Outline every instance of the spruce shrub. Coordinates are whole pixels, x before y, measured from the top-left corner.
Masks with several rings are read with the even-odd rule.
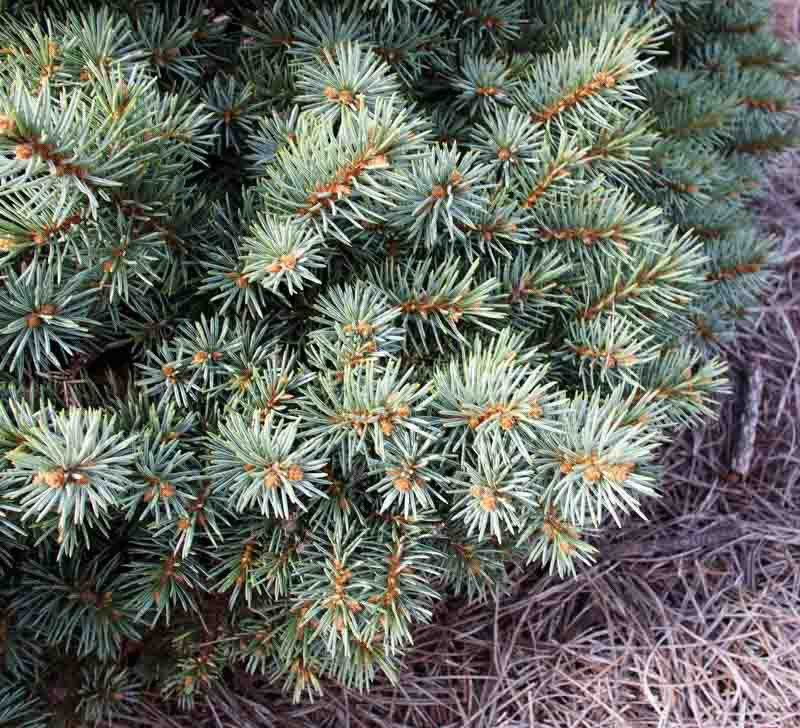
[[[378,672],[395,679],[414,631],[446,597],[485,600],[506,588],[510,569],[541,569],[568,578],[596,558],[598,534],[641,514],[640,502],[659,493],[659,443],[714,414],[716,397],[726,390],[724,347],[770,282],[774,242],[758,231],[747,205],[769,153],[793,145],[796,57],[768,31],[768,2],[757,0],[380,0],[205,3],[197,1],[0,2],[0,367],[4,384],[0,408],[1,726],[118,725],[155,691],[185,710],[234,669],[280,681],[296,700],[313,697],[331,680],[365,690]]]

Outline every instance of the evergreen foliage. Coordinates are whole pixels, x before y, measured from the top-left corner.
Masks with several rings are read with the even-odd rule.
[[[541,568],[567,577],[597,557],[592,541],[600,530],[619,527],[659,490],[658,446],[677,429],[715,415],[715,397],[726,390],[724,346],[769,284],[773,242],[757,231],[747,205],[769,153],[793,145],[796,56],[771,35],[764,0],[366,0],[265,2],[0,0],[0,377],[0,571],[0,727],[124,724],[153,690],[187,711],[233,669],[281,682],[296,700],[317,695],[329,680],[366,690],[379,671],[394,679],[414,631],[444,598],[486,599],[505,588],[510,568]]]

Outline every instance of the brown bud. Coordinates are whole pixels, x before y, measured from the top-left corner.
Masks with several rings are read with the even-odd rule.
[[[514,427],[515,421],[514,417],[510,415],[503,415],[500,420],[500,427],[505,431],[509,431]]]
[[[583,477],[586,481],[591,482],[597,482],[602,476],[602,472],[596,465],[592,465],[585,469],[583,473]]]
[[[401,403],[396,407],[395,412],[397,416],[402,417],[408,417],[410,414],[410,408],[405,403]]]
[[[208,358],[207,352],[201,351],[195,353],[192,359],[193,364],[201,364],[205,362]]]
[[[11,136],[15,134],[16,130],[16,125],[14,120],[9,116],[0,114],[0,135],[4,135]]]
[[[528,413],[528,416],[532,418],[539,418],[543,415],[543,410],[541,406],[537,403],[531,403]]]
[[[288,469],[287,476],[290,481],[299,481],[303,479],[304,475],[304,471],[302,467],[298,464],[291,464]]]
[[[338,91],[334,88],[329,86],[324,89],[323,93],[325,97],[331,100],[337,99],[339,95]]]
[[[436,199],[440,199],[444,198],[447,194],[446,188],[441,185],[435,185],[431,191],[431,196]]]
[[[162,497],[171,497],[176,494],[176,490],[174,486],[168,482],[164,481],[160,483],[159,492]]]
[[[372,325],[367,322],[363,321],[359,321],[355,328],[358,334],[363,337],[366,337],[371,335],[373,331]]]
[[[280,262],[285,269],[293,270],[296,266],[298,260],[296,256],[292,254],[288,254],[280,257]]]
[[[501,147],[497,153],[497,157],[502,161],[507,161],[512,157],[511,150],[507,147]]]
[[[412,482],[407,478],[403,477],[399,477],[393,480],[394,487],[401,492],[406,492],[410,491],[412,487]]]
[[[39,327],[42,323],[42,319],[35,313],[29,313],[24,317],[26,322],[26,326],[31,329]]]
[[[272,489],[278,487],[280,483],[280,479],[278,475],[275,471],[270,470],[264,475],[263,480],[265,487]]]
[[[634,463],[620,463],[611,466],[607,469],[607,473],[610,478],[618,482],[623,482],[628,478],[635,468]]]
[[[55,489],[63,487],[65,482],[65,470],[61,467],[45,472],[44,479],[48,487]]]
[[[24,143],[20,143],[15,146],[15,156],[17,160],[26,160],[30,159],[33,155],[33,150],[32,145]]]
[[[485,511],[490,512],[496,511],[497,503],[497,497],[490,493],[483,496],[480,501],[481,508]]]
[[[267,271],[271,273],[277,273],[281,271],[282,267],[281,265],[278,261],[274,261],[267,267]]]

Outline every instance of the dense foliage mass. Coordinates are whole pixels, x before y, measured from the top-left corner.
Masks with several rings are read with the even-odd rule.
[[[767,2],[692,0],[291,0],[225,4],[194,1],[0,2],[0,367],[6,384],[0,406],[0,548],[4,585],[0,599],[0,726],[91,725],[126,719],[154,689],[186,710],[232,668],[280,680],[297,699],[331,680],[366,689],[377,670],[393,676],[413,631],[445,596],[481,599],[502,588],[511,563],[568,575],[594,558],[593,536],[619,525],[659,488],[657,447],[671,432],[713,414],[714,397],[726,388],[719,351],[768,283],[773,243],[756,231],[747,204],[767,153],[793,143],[793,57],[767,30]]]

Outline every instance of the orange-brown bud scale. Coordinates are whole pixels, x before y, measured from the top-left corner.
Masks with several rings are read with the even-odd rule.
[[[492,494],[487,494],[482,497],[480,501],[481,508],[485,511],[492,512],[496,510],[497,504],[497,497]]]
[[[16,124],[13,118],[9,116],[0,114],[0,135],[7,136],[13,136],[16,132]]]
[[[500,418],[500,427],[505,431],[509,431],[513,428],[515,424],[515,420],[513,416],[509,415],[505,415]]]
[[[602,478],[602,471],[595,465],[591,465],[583,471],[583,477],[586,481],[591,482],[595,482]]]
[[[25,143],[20,143],[15,146],[15,156],[17,160],[29,160],[33,155],[33,149],[32,145]]]
[[[412,483],[408,478],[404,477],[399,477],[394,479],[393,483],[396,490],[402,492],[406,492],[410,491],[412,487]]]

